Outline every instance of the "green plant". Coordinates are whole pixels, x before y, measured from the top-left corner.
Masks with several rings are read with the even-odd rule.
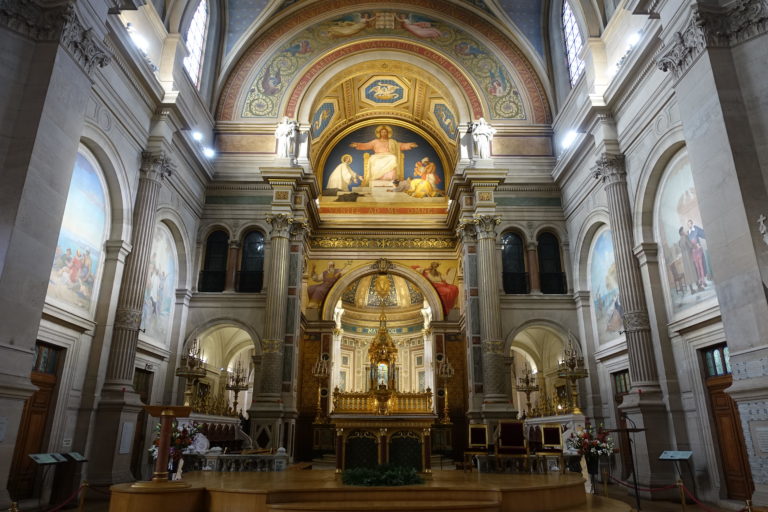
[[[419,475],[414,468],[388,465],[380,465],[373,468],[354,468],[345,470],[342,474],[342,482],[347,485],[370,486],[397,486],[419,484],[423,483],[423,479]]]

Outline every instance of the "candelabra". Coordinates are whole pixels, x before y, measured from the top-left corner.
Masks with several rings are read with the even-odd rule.
[[[237,414],[238,396],[239,392],[247,390],[249,386],[250,375],[246,376],[243,371],[243,367],[239,359],[234,369],[234,371],[229,377],[229,379],[225,389],[234,393],[233,408],[235,414]]]
[[[186,379],[184,398],[184,406],[191,406],[192,400],[192,390],[195,383],[206,375],[206,371],[199,342],[196,338],[189,349],[186,355],[182,356],[181,361],[181,366],[175,369],[175,376]]]
[[[535,392],[538,392],[540,388],[536,382],[536,377],[529,368],[527,364],[526,364],[524,376],[518,378],[518,383],[516,387],[516,391],[525,393],[526,397],[527,411],[529,418],[532,414],[532,408],[530,399],[530,395]]]
[[[447,356],[437,365],[437,377],[443,381],[444,398],[443,417],[440,421],[441,424],[451,424],[451,420],[449,414],[449,400],[448,381],[454,376],[455,370],[447,359]]]
[[[572,398],[572,413],[577,414],[583,414],[579,406],[578,390],[576,385],[576,381],[587,377],[589,373],[585,367],[583,357],[580,357],[573,344],[573,340],[569,332],[568,346],[564,349],[563,358],[558,367],[558,376],[565,379],[568,384]]]
[[[327,422],[327,416],[324,414],[322,406],[322,394],[323,384],[329,376],[329,362],[320,355],[313,368],[313,375],[316,379],[318,384],[317,396],[316,415],[314,421],[315,424],[322,424]]]

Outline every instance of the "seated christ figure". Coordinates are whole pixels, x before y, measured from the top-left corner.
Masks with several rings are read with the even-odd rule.
[[[400,143],[392,138],[392,128],[387,125],[381,125],[376,127],[375,133],[377,137],[369,142],[356,142],[349,145],[356,150],[373,150],[374,154],[369,157],[368,164],[368,174],[365,178],[364,185],[368,184],[373,181],[383,180],[389,183],[398,177],[398,169],[400,158],[400,152],[409,150],[418,146],[414,142]]]

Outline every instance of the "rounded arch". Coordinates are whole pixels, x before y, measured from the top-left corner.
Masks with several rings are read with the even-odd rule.
[[[577,236],[576,242],[576,246],[574,251],[573,272],[576,290],[587,290],[589,286],[588,279],[588,270],[589,254],[597,231],[604,226],[610,227],[607,208],[600,208],[592,211],[583,224]]]
[[[106,136],[102,130],[87,120],[81,138],[81,144],[92,153],[100,167],[107,186],[106,192],[110,203],[110,225],[108,240],[130,240],[132,227],[132,212],[133,204],[129,177],[119,152],[112,142],[110,138]]]
[[[436,290],[426,278],[412,269],[399,263],[390,262],[389,273],[403,278],[410,281],[420,289],[431,309],[434,321],[444,321],[443,307]],[[326,296],[321,315],[321,320],[333,320],[335,307],[342,294],[351,283],[359,278],[379,272],[376,265],[362,265],[342,276],[334,285]]]
[[[637,243],[654,241],[653,227],[654,206],[659,190],[659,186],[664,173],[668,165],[686,147],[682,126],[675,126],[664,134],[656,143],[649,153],[643,164],[638,182],[638,186],[633,207],[633,223],[635,231],[634,235]]]
[[[547,232],[552,234],[556,237],[558,242],[561,246],[568,243],[568,237],[564,227],[556,224],[544,223],[546,224],[541,224],[535,227],[532,233],[532,239],[537,241],[541,234]]]
[[[231,237],[231,239],[241,242],[251,231],[259,231],[264,237],[266,243],[269,237],[269,228],[266,222],[262,221],[253,221],[245,224],[236,229]]]
[[[498,231],[499,235],[497,239],[497,244],[501,244],[502,239],[505,234],[510,232],[519,235],[526,246],[530,241],[529,236],[530,232],[525,225],[519,222],[511,221],[502,221],[497,231]]]
[[[191,256],[190,245],[183,219],[179,215],[173,208],[165,206],[159,209],[157,213],[157,222],[162,223],[168,228],[172,235],[176,246],[178,270],[178,288],[190,289],[192,285],[191,278]]]
[[[516,337],[523,332],[531,328],[538,328],[549,331],[560,339],[564,347],[568,340],[569,334],[576,342],[576,349],[582,354],[581,343],[568,329],[561,324],[552,320],[544,318],[534,318],[526,321],[508,333],[505,338],[505,342],[504,353],[508,353],[513,347],[513,343]]]
[[[225,327],[234,327],[245,331],[250,337],[256,350],[256,355],[261,355],[263,351],[261,346],[262,338],[259,332],[253,326],[231,317],[222,316],[213,318],[187,331],[182,349],[183,352],[195,339],[198,339],[218,329]]]
[[[314,20],[326,19],[331,12],[340,16],[352,9],[359,9],[359,4],[350,0],[322,0],[317,2],[310,2],[288,13],[280,13],[266,29],[254,36],[238,57],[232,59],[231,66],[222,73],[217,101],[216,118],[220,120],[233,120],[238,97],[243,89],[247,87],[246,81],[263,56],[273,50],[277,41],[287,41],[289,36],[294,36]],[[544,70],[535,68],[531,63],[537,59],[526,54],[526,48],[518,45],[488,20],[459,5],[438,0],[410,0],[402,4],[410,9],[467,28],[473,35],[477,35],[490,44],[504,57],[507,69],[515,71],[519,78],[520,91],[529,97],[533,107],[529,117],[535,123],[550,123],[552,118],[547,90],[544,86],[547,80]],[[284,109],[286,114],[296,110]]]
[[[227,235],[229,240],[233,240],[238,239],[233,236],[233,229],[228,225],[224,223],[220,222],[212,222],[212,223],[201,225],[198,229],[198,235],[197,237],[199,242],[204,244],[210,235],[214,232],[219,230],[224,231]]]

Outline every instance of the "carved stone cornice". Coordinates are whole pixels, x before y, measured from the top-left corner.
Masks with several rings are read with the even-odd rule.
[[[294,219],[286,214],[280,213],[274,215],[268,216],[266,220],[271,226],[271,230],[270,234],[271,238],[281,237],[286,238],[290,237],[292,224],[294,223]]]
[[[6,27],[31,39],[39,41],[54,41],[59,40],[61,44],[83,68],[89,75],[95,66],[103,67],[110,63],[111,58],[104,45],[95,38],[91,28],[85,28],[77,16],[73,3],[51,7],[44,7],[32,0],[0,0],[0,25]]]
[[[635,332],[639,331],[650,330],[650,324],[648,314],[646,311],[629,311],[624,313],[623,317],[624,329],[625,332]]]
[[[159,180],[171,175],[175,167],[174,163],[164,151],[143,151],[141,167],[142,176],[153,180]]]
[[[657,67],[664,72],[671,70],[676,79],[680,78],[688,68],[706,48],[727,47],[741,43],[768,31],[768,0],[738,0],[731,8],[718,12],[706,10],[693,6],[691,16],[685,28],[681,32],[676,32],[671,43],[663,46],[656,58]]]
[[[597,161],[595,167],[592,168],[591,173],[593,178],[600,180],[607,185],[614,183],[622,182],[626,180],[626,173],[624,161],[624,156],[620,154],[603,153]]]
[[[439,236],[431,237],[382,237],[360,236],[339,236],[313,236],[310,240],[309,246],[314,249],[328,249],[332,248],[355,249],[452,249],[456,247],[456,239],[452,237]]]
[[[499,216],[489,215],[479,215],[473,218],[473,222],[475,226],[478,240],[489,239],[489,238],[495,240],[496,236],[496,226],[501,223],[501,218]]]

